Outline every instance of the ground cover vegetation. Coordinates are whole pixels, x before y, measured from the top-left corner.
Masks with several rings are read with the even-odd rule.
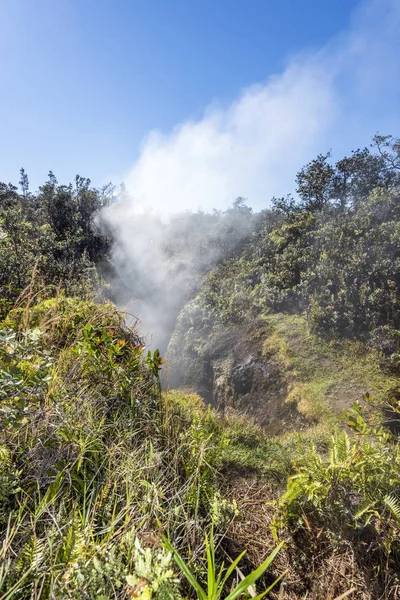
[[[30,192],[26,173],[21,171],[20,189],[1,183],[0,187],[0,599],[217,598],[336,599],[400,598],[400,359],[399,287],[400,283],[400,146],[397,138],[376,136],[374,149],[359,150],[334,165],[325,154],[308,164],[297,176],[299,199],[275,199],[272,208],[254,216],[241,199],[233,208],[234,223],[245,220],[244,234],[236,245],[231,235],[232,212],[212,217],[225,224],[218,260],[209,273],[199,257],[197,272],[200,276],[178,318],[167,355],[170,381],[183,389],[160,389],[161,355],[146,348],[137,327],[107,297],[100,279],[111,272],[112,233],[99,226],[98,212],[116,198],[113,188],[93,189],[89,180],[77,177],[74,185],[60,186],[52,173],[36,195]],[[169,251],[181,254],[186,234]],[[211,216],[184,217],[189,225]],[[201,391],[213,406],[189,390]]]

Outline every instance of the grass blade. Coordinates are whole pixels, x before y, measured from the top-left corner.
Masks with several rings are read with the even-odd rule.
[[[234,590],[227,596],[225,600],[234,600],[246,591],[248,587],[257,581],[264,573],[272,563],[276,556],[279,552],[283,545],[282,541],[262,564],[256,569],[242,580]]]
[[[201,586],[198,582],[196,578],[187,566],[185,562],[179,553],[174,549],[172,545],[167,538],[164,537],[163,540],[165,546],[168,551],[171,552],[176,563],[179,568],[188,581],[196,591],[200,600],[208,600],[207,595]]]

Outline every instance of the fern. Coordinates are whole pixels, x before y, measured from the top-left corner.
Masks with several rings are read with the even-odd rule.
[[[375,502],[370,499],[371,498],[366,498],[361,501],[357,508],[357,510],[355,514],[354,515],[354,520],[356,521],[362,517],[364,515],[374,506]]]
[[[62,543],[59,550],[57,562],[66,564],[70,562],[75,562],[85,556],[85,552],[86,542],[85,535],[80,526],[81,524],[79,518],[74,514],[67,530],[63,537]]]
[[[299,474],[291,477],[290,478],[287,485],[287,489],[284,495],[281,497],[280,502],[281,505],[290,505],[302,494],[304,490],[303,481],[303,474]]]
[[[15,570],[18,574],[23,572],[28,568],[37,570],[45,563],[48,552],[48,539],[46,538],[39,539],[32,537],[23,547],[20,552],[19,557],[16,563]]]
[[[346,431],[342,431],[341,433],[337,435],[338,458],[341,463],[347,461],[350,456],[351,452],[351,446],[350,439]]]
[[[400,523],[400,501],[392,494],[388,494],[384,496],[383,501],[384,505],[388,508],[398,523]]]
[[[351,446],[350,439],[348,435],[345,431],[339,432],[337,430],[331,439],[330,450],[330,467],[336,467],[340,466],[347,461],[351,453]]]

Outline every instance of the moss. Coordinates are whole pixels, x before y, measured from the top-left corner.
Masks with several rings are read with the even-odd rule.
[[[26,360],[22,360],[17,363],[16,367],[24,378],[25,383],[33,383],[40,367],[41,360],[39,364],[35,364],[30,361]]]
[[[285,401],[290,403],[295,402],[299,411],[309,420],[332,422],[343,409],[350,407],[353,401],[359,401],[366,392],[374,397],[377,403],[382,404],[400,383],[400,377],[390,376],[381,367],[378,352],[369,349],[359,342],[349,340],[340,342],[325,341],[310,333],[305,316],[279,313],[265,317],[271,330],[263,345],[264,356],[277,360],[289,384]]]
[[[174,421],[176,427],[182,427],[181,435],[188,436],[192,445],[195,439],[199,442],[207,441],[208,454],[207,459],[212,467],[220,471],[239,471],[243,473],[256,471],[262,474],[272,473],[283,475],[290,471],[293,458],[295,445],[281,442],[279,437],[272,438],[250,418],[242,415],[234,410],[230,410],[223,414],[206,405],[202,399],[195,394],[187,394],[177,391],[169,391],[163,394],[164,407],[167,413],[167,419]]]

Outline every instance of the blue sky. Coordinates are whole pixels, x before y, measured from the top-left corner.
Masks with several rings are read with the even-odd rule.
[[[2,89],[0,100],[2,138],[0,163],[2,179],[17,179],[20,166],[24,165],[34,183],[40,182],[51,167],[62,179],[71,178],[78,171],[98,182],[112,175],[117,175],[129,167],[137,155],[141,138],[152,128],[167,130],[187,116],[198,116],[214,98],[227,103],[244,87],[282,70],[288,57],[300,50],[321,45],[346,24],[354,2],[350,0],[278,0],[219,0],[106,0],[1,0],[2,35],[0,40]]]
[[[169,183],[170,194],[185,172],[195,169],[195,159],[188,164],[182,156],[195,147],[194,156],[210,165],[210,147],[218,148],[218,185],[208,189],[209,167],[193,173],[183,187],[186,197],[195,186],[202,192],[190,204],[195,207],[205,194],[218,203],[217,196],[253,195],[255,204],[287,179],[286,169],[274,163],[273,172],[282,174],[270,189],[247,183],[250,178],[260,179],[260,171],[248,170],[241,181],[231,176],[228,147],[241,146],[242,155],[231,160],[233,176],[248,154],[260,163],[271,155],[253,147],[264,142],[252,139],[255,123],[243,129],[242,123],[248,120],[241,109],[239,120],[232,113],[242,97],[249,93],[256,106],[248,102],[246,111],[270,111],[278,104],[268,96],[267,107],[257,95],[255,84],[270,93],[276,79],[292,90],[289,100],[284,90],[278,91],[279,105],[288,108],[275,117],[283,122],[282,139],[299,146],[299,152],[287,161],[291,169],[308,159],[315,150],[326,150],[338,141],[338,118],[345,134],[336,144],[345,148],[357,146],[382,127],[398,127],[399,89],[387,59],[396,49],[395,31],[388,35],[386,27],[399,17],[398,0],[359,2],[347,0],[133,0],[0,0],[2,31],[0,39],[1,92],[0,97],[0,118],[2,137],[0,148],[0,180],[17,181],[21,165],[27,170],[33,189],[40,185],[51,168],[62,183],[71,180],[78,173],[91,178],[95,184],[126,179],[135,194],[156,206],[163,187],[154,187],[153,176],[159,180],[167,173],[177,172]],[[303,106],[309,118],[311,144],[297,143],[297,136],[308,136],[291,121],[306,120]],[[377,46],[364,65],[361,55],[368,53],[370,36]],[[293,91],[298,81],[309,90],[309,97]],[[227,142],[227,129],[242,132]],[[352,122],[350,127],[342,120],[345,107]],[[352,49],[361,40],[367,50]],[[297,102],[302,108],[298,115],[292,111]],[[324,80],[331,69],[336,80]],[[322,123],[326,111],[327,127]],[[314,97],[321,96],[314,107]],[[183,198],[177,206],[186,205]]]

